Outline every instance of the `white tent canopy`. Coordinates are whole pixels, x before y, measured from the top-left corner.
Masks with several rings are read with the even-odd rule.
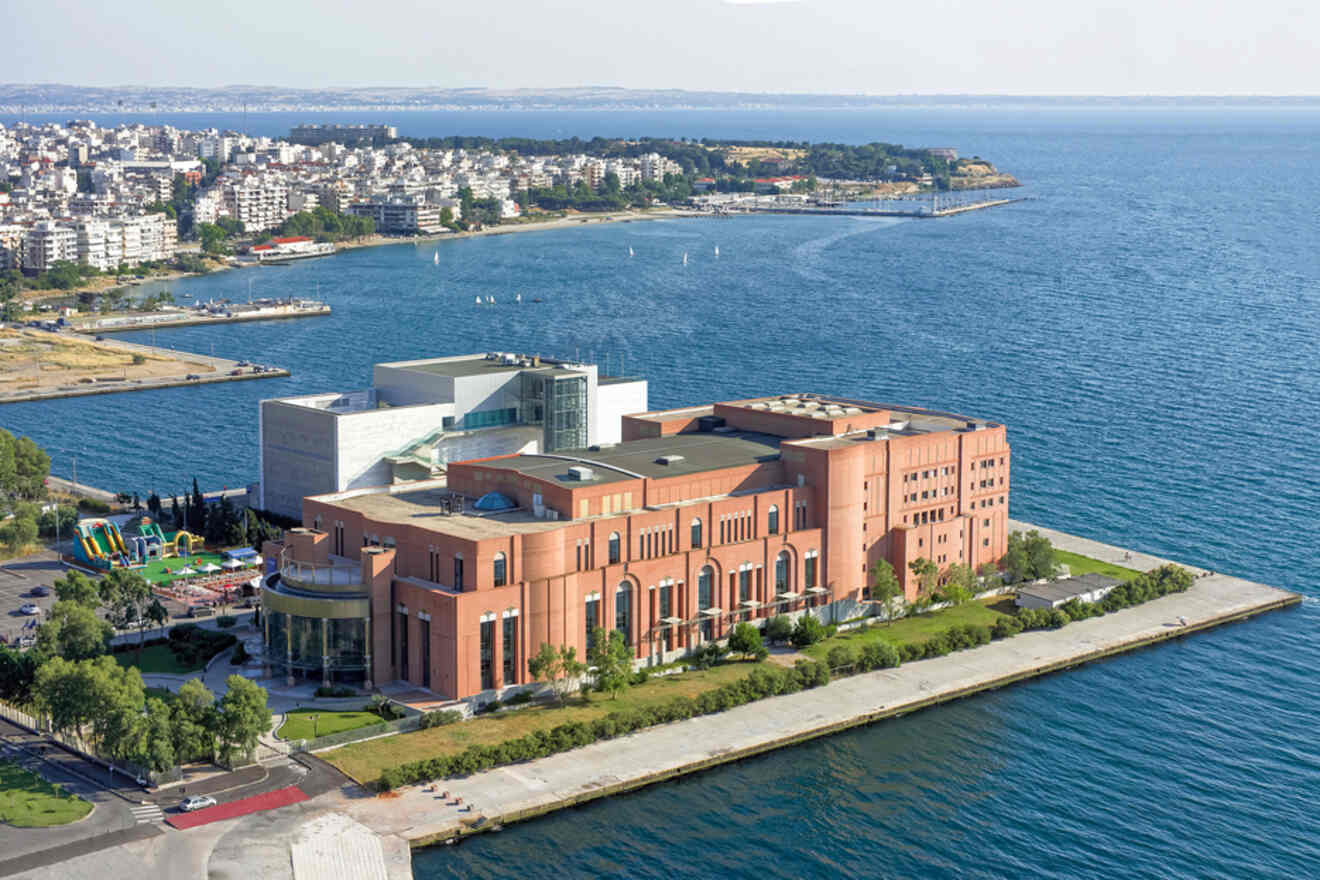
[[[199,569],[202,573],[213,573],[221,570],[221,568],[213,563],[208,562]]]

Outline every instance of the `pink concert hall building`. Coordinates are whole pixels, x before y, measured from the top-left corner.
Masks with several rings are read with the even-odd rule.
[[[943,570],[956,562],[975,566],[1000,559],[1006,548],[1011,454],[1004,425],[956,414],[802,393],[623,416],[621,442],[539,454],[519,454],[449,463],[444,478],[306,497],[302,524],[265,550],[272,567],[262,590],[268,663],[286,675],[374,683],[402,680],[454,699],[530,682],[526,661],[545,643],[574,646],[583,657],[596,627],[621,630],[639,663],[666,661],[708,640],[721,638],[738,622],[798,611],[844,618],[863,614],[872,565],[888,559],[911,599],[918,587],[908,563],[923,557]]]

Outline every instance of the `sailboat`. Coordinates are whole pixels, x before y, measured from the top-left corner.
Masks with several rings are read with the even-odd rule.
[[[492,305],[495,304],[495,298],[492,296],[488,296],[487,299],[487,303]]]
[[[515,294],[515,301],[516,303],[520,303],[522,302],[522,298],[520,293]]]
[[[477,305],[481,305],[483,301],[481,297],[480,296],[476,296],[475,298],[475,302]]]
[[[685,267],[688,263],[688,256],[687,252],[683,252],[682,263]]]
[[[433,253],[433,263],[434,265],[438,265],[439,260],[438,259],[438,251],[437,251]]]
[[[714,250],[714,255],[717,259],[720,255],[720,250],[718,245],[715,245]]]
[[[630,258],[634,256],[634,252],[632,247],[630,245],[628,248],[628,254]]]

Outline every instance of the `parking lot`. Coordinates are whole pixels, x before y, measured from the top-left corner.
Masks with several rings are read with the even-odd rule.
[[[56,601],[52,590],[50,595],[43,597],[32,597],[32,589],[40,585],[50,588],[56,578],[62,577],[64,570],[53,551],[45,551],[26,557],[16,558],[0,564],[0,635],[4,635],[11,644],[27,628],[29,633]],[[26,603],[35,604],[43,610],[43,616],[26,616],[19,613],[19,608]]]

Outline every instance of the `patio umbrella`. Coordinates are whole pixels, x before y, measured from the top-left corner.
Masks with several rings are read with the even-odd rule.
[[[188,575],[197,574],[196,570],[189,566],[185,566],[176,570],[171,574],[180,575]]]
[[[244,563],[235,559],[229,559],[222,562],[221,567],[230,570],[241,568],[244,566]]]
[[[210,562],[208,562],[199,569],[202,573],[213,573],[221,570],[220,567]]]

